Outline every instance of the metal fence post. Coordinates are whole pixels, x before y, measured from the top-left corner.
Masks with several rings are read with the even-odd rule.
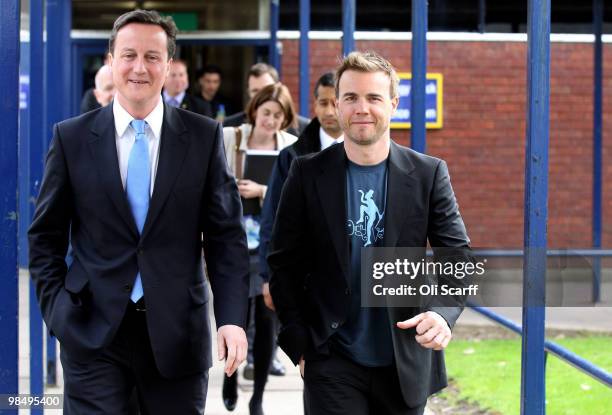
[[[343,0],[342,5],[343,33],[342,40],[342,44],[343,56],[346,56],[350,53],[355,50],[355,45],[354,34],[356,27],[356,4],[355,0]]]
[[[412,70],[411,89],[410,93],[411,99],[410,117],[411,127],[411,148],[422,153],[426,153],[426,128],[425,105],[425,92],[427,64],[427,42],[428,18],[427,13],[428,11],[427,0],[412,0]]]
[[[18,138],[20,23],[20,2],[16,0],[3,0],[0,10],[0,122],[2,126],[0,137],[0,206],[0,240],[2,244],[0,251],[0,331],[0,394],[16,394],[18,390],[18,293],[17,218]]]
[[[594,250],[602,248],[602,132],[603,84],[602,75],[603,71],[602,64],[603,58],[602,37],[603,15],[603,0],[593,0],[593,22],[595,39],[594,46],[594,70],[593,101],[593,169],[592,228],[592,241]],[[601,259],[597,257],[593,259],[593,276],[592,299],[594,303],[601,301],[600,291],[601,281]]]
[[[550,0],[528,0],[528,57],[527,61],[528,79],[527,86],[528,104],[526,150],[524,240],[525,253],[523,271],[523,315],[521,394],[521,414],[536,415],[545,414],[545,360],[544,353],[545,331],[545,282],[546,272],[548,168],[549,121],[550,63]]]
[[[300,21],[299,64],[299,100],[300,114],[305,117],[310,117],[310,112],[309,104],[310,100],[310,77],[309,42],[310,18],[310,0],[300,0]]]

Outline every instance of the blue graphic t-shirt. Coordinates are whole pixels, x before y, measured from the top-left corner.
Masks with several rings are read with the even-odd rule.
[[[351,282],[351,303],[348,319],[333,338],[334,344],[344,354],[357,363],[369,367],[387,366],[393,364],[393,349],[388,315],[386,308],[361,308],[361,247],[381,246],[384,235],[387,176],[387,160],[375,166],[363,166],[348,162],[347,177],[347,230],[350,240],[351,262],[350,272]]]

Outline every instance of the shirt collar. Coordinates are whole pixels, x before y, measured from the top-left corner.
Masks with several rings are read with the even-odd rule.
[[[175,96],[172,96],[167,93],[166,90],[163,90],[162,94],[163,94],[164,101],[167,102],[171,99],[173,99],[177,101],[177,102],[179,106],[182,102],[186,94],[186,91],[184,91]]]
[[[323,150],[335,143],[340,143],[344,141],[344,137],[342,134],[339,138],[335,139],[331,136],[325,132],[325,130],[321,127],[320,126],[319,134],[321,145],[321,150]]]
[[[116,133],[118,137],[123,137],[126,130],[134,118],[123,108],[116,98],[113,102],[113,111]],[[157,104],[151,112],[144,119],[149,126],[155,138],[159,139],[161,135],[161,130],[163,121],[164,107],[163,100],[159,99]]]

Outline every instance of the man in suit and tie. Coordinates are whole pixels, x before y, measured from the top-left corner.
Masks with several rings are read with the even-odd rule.
[[[361,307],[361,299],[367,294],[361,292],[361,251],[363,247],[415,247],[424,249],[428,241],[432,247],[452,247],[469,259],[469,242],[450,182],[447,167],[443,161],[397,145],[390,138],[390,120],[398,104],[398,77],[390,63],[375,53],[353,52],[346,57],[336,72],[336,91],[338,119],[344,133],[344,145],[334,145],[319,153],[294,160],[282,193],[273,232],[268,260],[271,273],[270,290],[282,327],[278,339],[279,344],[295,364],[299,364],[308,393],[307,404],[310,415],[347,414],[356,415],[379,414],[422,415],[428,396],[447,385],[442,351],[451,339],[451,329],[462,310],[464,297],[445,303],[430,300],[422,307]]]
[[[213,114],[211,105],[202,99],[192,95],[187,92],[189,85],[187,66],[185,61],[178,59],[174,59],[172,63],[164,85],[163,96],[165,103],[171,106],[182,108],[208,117],[213,118]]]
[[[141,412],[149,414],[204,414],[209,368],[212,362],[208,305],[209,295],[203,271],[202,248],[206,258],[208,277],[213,292],[219,359],[226,359],[225,372],[231,375],[247,355],[245,326],[248,290],[248,255],[245,235],[240,223],[241,205],[236,185],[225,160],[221,126],[213,120],[163,104],[160,93],[175,51],[176,27],[172,19],[151,11],[137,10],[125,14],[116,19],[109,42],[110,64],[117,93],[111,105],[59,123],[54,130],[33,222],[29,230],[30,270],[45,322],[60,341],[65,384],[64,405],[65,414],[125,414],[129,396],[135,388]],[[65,260],[69,239],[73,249],[73,262],[68,267]]]

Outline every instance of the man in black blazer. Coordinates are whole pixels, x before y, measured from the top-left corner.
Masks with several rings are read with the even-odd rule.
[[[180,108],[203,115],[207,117],[213,118],[213,112],[210,103],[198,97],[192,95],[187,92],[189,84],[187,65],[185,61],[178,59],[174,59],[170,68],[168,75],[164,84],[163,96],[165,103],[171,106]]]
[[[355,52],[346,57],[336,73],[336,89],[338,118],[345,137],[343,145],[335,145],[315,155],[295,159],[282,193],[274,227],[268,260],[271,273],[270,291],[282,326],[278,342],[294,363],[299,365],[305,380],[310,415],[329,414],[422,414],[428,396],[447,385],[442,351],[451,339],[451,329],[462,310],[464,297],[456,298],[450,303],[441,303],[435,298],[422,307],[365,308],[361,304],[360,253],[363,247],[426,247],[428,240],[432,247],[453,247],[469,258],[469,241],[456,202],[445,163],[441,160],[418,153],[393,143],[390,138],[390,119],[398,104],[398,77],[390,63],[376,54]]]
[[[231,375],[247,355],[245,326],[248,290],[248,255],[245,235],[240,223],[241,207],[236,185],[225,160],[221,125],[204,117],[162,104],[161,91],[175,48],[176,27],[170,18],[163,18],[155,12],[139,10],[124,14],[115,21],[110,41],[111,66],[117,93],[111,105],[56,124],[34,217],[29,233],[30,269],[45,322],[60,341],[65,384],[64,405],[65,414],[124,414],[131,391],[137,391],[141,412],[151,414],[204,414],[209,368],[212,364],[207,282],[203,273],[202,248],[206,259],[208,278],[213,291],[219,359],[226,359],[225,372]],[[73,249],[73,262],[68,267],[65,260],[69,240]]]

